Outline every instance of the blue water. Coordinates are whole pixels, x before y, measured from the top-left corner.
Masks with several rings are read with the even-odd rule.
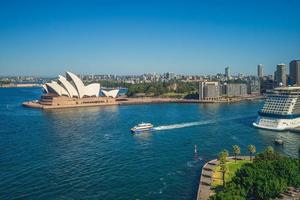
[[[285,147],[274,147],[277,151],[292,156],[296,156],[300,141],[300,133],[266,131],[253,128],[251,124],[255,120],[258,109],[262,106],[262,102],[246,102],[234,104],[165,104],[114,106],[68,109],[45,111],[21,107],[22,102],[39,98],[41,93],[39,88],[9,88],[0,90],[0,199],[105,199],[110,200],[131,199],[195,199],[197,192],[201,168],[205,161],[215,158],[220,151],[225,148],[231,150],[231,145],[238,144],[242,149],[242,153],[246,153],[247,144],[254,144],[259,151],[269,145],[273,145],[274,137],[283,136],[286,143]],[[156,127],[157,131],[138,135],[131,135],[129,129],[141,121],[153,123]],[[198,154],[194,153],[194,144],[198,145]]]

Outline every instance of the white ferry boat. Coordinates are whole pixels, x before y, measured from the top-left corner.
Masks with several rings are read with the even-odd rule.
[[[253,124],[255,127],[272,130],[281,131],[295,128],[300,126],[300,87],[280,87],[274,89],[273,92],[267,94],[267,98],[264,104],[262,109],[258,113],[258,118]]]
[[[152,131],[153,129],[153,125],[150,123],[142,123],[140,124],[139,124],[133,127],[131,130],[132,133],[138,133],[148,131]]]

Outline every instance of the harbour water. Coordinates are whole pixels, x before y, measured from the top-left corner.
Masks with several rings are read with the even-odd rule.
[[[46,111],[21,107],[21,102],[38,99],[41,93],[39,88],[0,88],[0,199],[104,199],[108,200],[129,199],[196,199],[201,167],[205,162],[216,157],[221,150],[225,148],[231,151],[231,146],[235,144],[240,146],[243,154],[247,153],[246,149],[248,144],[254,144],[259,152],[269,145],[273,146],[275,138],[281,136],[285,142],[284,147],[274,147],[278,152],[291,156],[296,156],[300,145],[300,133],[284,132],[275,132],[255,129],[252,125],[263,102],[259,101],[230,104],[162,104],[111,106],[54,110]],[[130,128],[143,121],[155,124],[155,131],[148,133],[137,135],[130,134]],[[199,148],[195,155],[194,144]]]

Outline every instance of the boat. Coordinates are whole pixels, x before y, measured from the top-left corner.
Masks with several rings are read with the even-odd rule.
[[[258,128],[278,131],[282,131],[291,130],[296,128],[300,126],[300,87],[293,87],[287,86],[289,87],[279,87],[274,89],[274,90],[267,93],[267,99],[266,99],[262,109],[258,112],[258,116],[257,120],[252,125]]]
[[[285,142],[281,139],[275,139],[274,142],[276,145],[283,145],[284,143]]]
[[[139,124],[135,126],[132,128],[131,127],[131,132],[134,133],[139,133],[149,131],[153,131],[154,129],[153,130],[153,125],[150,123],[143,123]]]

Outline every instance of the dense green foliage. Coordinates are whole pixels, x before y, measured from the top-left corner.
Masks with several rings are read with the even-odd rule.
[[[12,81],[6,80],[0,80],[0,85],[10,84],[11,82]]]
[[[178,81],[164,82],[141,83],[135,84],[122,82],[108,81],[101,81],[101,86],[106,87],[123,87],[128,88],[128,91],[127,95],[130,96],[135,96],[139,94],[143,94],[146,96],[160,96],[164,94],[172,93],[188,95],[194,93],[198,91],[198,83],[194,83]],[[168,96],[173,97],[171,96],[180,97],[172,94]]]
[[[272,148],[267,148],[264,152],[257,155],[252,163],[246,164],[239,169],[236,173],[235,177],[233,177],[232,181],[227,184],[224,189],[211,198],[217,200],[236,199],[246,199],[251,197],[257,199],[272,199],[276,198],[280,194],[287,190],[287,186],[300,187],[300,176],[299,159],[294,159],[278,155]]]

